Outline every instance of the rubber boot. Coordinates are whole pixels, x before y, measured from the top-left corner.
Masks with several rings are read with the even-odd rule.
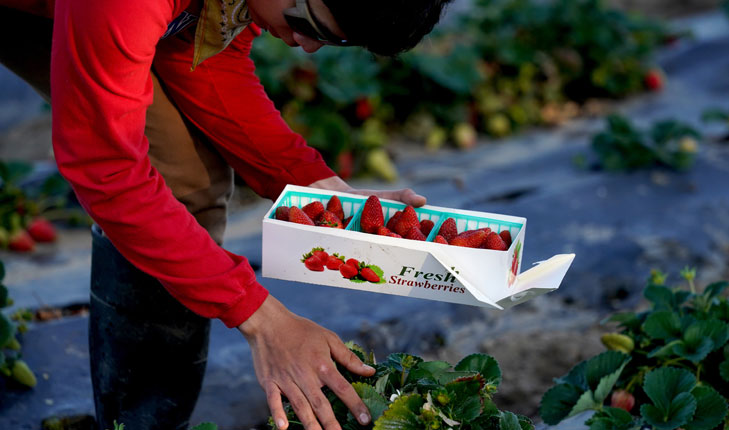
[[[186,429],[200,391],[206,365],[209,340],[210,320],[194,314],[173,298],[158,281],[137,269],[120,254],[97,225],[92,230],[92,253],[89,346],[96,415],[99,430],[113,429],[114,420],[132,430],[151,430]]]

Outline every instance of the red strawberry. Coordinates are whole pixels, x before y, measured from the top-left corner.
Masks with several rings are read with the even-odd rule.
[[[427,239],[426,238],[420,230],[420,228],[418,227],[412,226],[406,233],[403,237],[407,239],[414,240],[424,241]]]
[[[369,233],[376,233],[379,227],[384,225],[384,216],[383,216],[381,203],[377,197],[373,195],[368,198],[365,204],[361,215],[360,224],[362,231]]]
[[[323,271],[324,269],[324,265],[321,260],[320,258],[315,255],[313,255],[305,260],[304,263],[307,268],[312,271]]]
[[[331,270],[339,270],[339,269],[344,263],[343,259],[336,254],[329,256],[327,263],[326,262],[326,267]]]
[[[325,252],[322,248],[314,248],[314,250],[312,250],[312,255],[317,257],[318,258],[319,258],[322,263],[322,264],[326,264],[329,258],[329,254]]]
[[[337,195],[335,195],[330,198],[325,209],[331,212],[335,215],[341,220],[345,219],[344,213],[341,202]]]
[[[505,243],[508,250],[512,242],[512,240],[511,235],[509,230],[502,230],[499,234],[499,235]]]
[[[315,225],[320,226],[332,228],[336,228],[340,229],[344,228],[340,219],[332,212],[325,210],[320,214],[315,223]]]
[[[434,226],[434,222],[431,220],[422,220],[420,223],[420,229],[423,235],[427,237],[430,233]]]
[[[302,208],[303,212],[307,214],[310,219],[314,220],[318,218],[318,217],[325,209],[323,205],[320,201],[315,201],[306,205]]]
[[[394,232],[404,237],[409,231],[412,227],[416,227],[420,230],[420,222],[417,216],[417,214],[412,206],[408,205],[404,210],[402,214],[397,221],[393,229]]]
[[[360,273],[363,278],[368,281],[373,283],[377,283],[381,281],[379,277],[373,270],[368,267],[366,267],[362,269]]]
[[[356,106],[355,113],[357,118],[363,121],[371,116],[373,112],[373,108],[371,102],[366,98],[359,98],[356,102]]]
[[[442,224],[438,232],[438,234],[442,236],[445,240],[449,242],[458,235],[457,227],[456,222],[453,218],[447,218]]]
[[[388,228],[384,226],[380,226],[375,234],[383,236],[388,236],[391,232]]]
[[[389,237],[402,238],[402,236],[396,233],[392,232],[387,235]]]
[[[491,228],[485,227],[486,228],[477,229],[483,231],[487,234],[487,235],[491,233],[492,232]]]
[[[486,249],[499,250],[504,251],[508,249],[505,242],[500,236],[500,235],[492,231],[486,238],[483,242],[482,247]]]
[[[291,222],[308,225],[314,225],[313,221],[309,216],[296,206],[292,206],[289,210],[289,221]]]
[[[644,80],[645,85],[649,90],[654,91],[659,91],[663,88],[664,84],[664,78],[663,74],[660,70],[656,69],[652,69],[645,75]]]
[[[275,219],[286,221],[290,220],[289,219],[289,207],[285,206],[281,206],[277,208],[276,207],[275,215]]]
[[[349,224],[352,219],[352,216],[348,217],[343,220],[343,228],[346,228]]]
[[[356,268],[359,268],[360,262],[357,260],[353,258],[349,258],[351,259],[346,260],[345,264],[347,264],[351,265]]]
[[[435,243],[448,244],[447,240],[442,236],[440,235],[436,235],[436,238],[435,236],[434,241]]]
[[[614,407],[623,409],[628,412],[632,410],[635,404],[635,399],[632,394],[625,390],[620,389],[614,391],[611,396],[611,406]]]
[[[349,279],[353,278],[358,275],[359,271],[358,267],[348,264],[344,264],[339,267],[339,270],[343,277]]]
[[[35,243],[29,234],[24,229],[20,229],[10,234],[8,241],[8,246],[10,250],[21,252],[25,252],[34,251]]]
[[[47,220],[43,218],[39,217],[33,220],[28,226],[27,230],[30,236],[37,242],[52,242],[56,240],[56,232],[54,226]]]
[[[399,219],[402,215],[402,211],[396,211],[393,215],[388,221],[386,225],[387,228],[392,231],[395,227],[395,226]]]
[[[336,166],[337,166],[336,170],[338,175],[345,180],[351,177],[354,167],[354,158],[351,151],[344,151],[337,154]]]
[[[482,230],[468,230],[458,235],[452,239],[449,243],[450,245],[466,247],[477,248],[481,246],[487,236],[486,232]]]

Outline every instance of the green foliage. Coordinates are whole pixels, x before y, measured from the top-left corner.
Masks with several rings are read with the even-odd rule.
[[[340,174],[345,175],[351,168],[372,173],[390,180],[396,177],[389,167],[380,171],[378,162],[368,162],[367,154],[376,151],[382,156],[382,148],[393,134],[402,134],[408,139],[425,143],[428,149],[435,149],[448,140],[465,149],[473,145],[472,135],[477,131],[500,138],[526,126],[538,124],[558,124],[580,113],[580,104],[590,99],[624,97],[645,89],[651,54],[670,36],[662,24],[611,9],[598,0],[476,0],[469,8],[468,13],[454,20],[450,28],[441,26],[415,49],[396,58],[377,58],[359,48],[345,49],[326,47],[311,55],[290,48],[267,33],[254,42],[251,54],[264,87],[290,126],[318,149]]]
[[[598,158],[600,166],[606,170],[617,171],[626,171],[655,166],[663,166],[678,170],[686,170],[693,164],[701,136],[694,128],[675,120],[668,120],[657,122],[647,131],[640,130],[625,117],[618,115],[610,115],[607,120],[607,129],[594,136],[592,143],[592,147]]]
[[[471,354],[454,366],[444,361],[425,361],[419,357],[404,353],[392,353],[381,363],[376,363],[372,354],[366,356],[360,347],[349,343],[349,347],[362,359],[376,369],[375,375],[366,378],[351,374],[343,368],[338,369],[350,382],[369,410],[372,417],[372,424],[366,427],[360,426],[342,402],[330,390],[324,389],[337,419],[345,429],[356,430],[371,428],[378,430],[430,430],[451,428],[455,430],[533,430],[534,426],[528,418],[499,410],[491,400],[502,377],[497,363],[492,357],[482,354]],[[304,428],[296,418],[291,405],[285,404],[291,430]],[[276,427],[270,418],[271,429]]]
[[[579,364],[563,377],[556,380],[556,385],[546,392],[542,399],[539,413],[547,424],[556,424],[579,411],[592,409],[597,412],[585,423],[593,430],[626,430],[646,425],[659,430],[672,430],[680,427],[686,430],[712,430],[722,425],[729,426],[727,399],[729,394],[729,303],[724,293],[729,282],[715,282],[698,291],[694,283],[695,270],[684,269],[681,273],[689,288],[670,287],[665,284],[666,276],[658,271],[653,273],[643,294],[651,308],[641,312],[624,312],[610,317],[606,321],[618,324],[622,336],[630,337],[635,346],[628,355],[615,351],[608,351]],[[625,361],[619,368],[616,359],[602,359],[600,366],[593,364],[593,377],[589,376],[591,363],[608,353],[623,356]],[[635,406],[622,403],[614,397],[609,400],[605,390],[609,385],[614,396],[619,392],[623,398],[627,396],[634,400]],[[584,394],[594,388],[597,377],[604,382],[600,396]]]

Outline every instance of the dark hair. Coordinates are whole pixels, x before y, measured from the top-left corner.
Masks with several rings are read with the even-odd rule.
[[[393,56],[410,49],[417,45],[424,36],[430,32],[441,17],[445,6],[453,0],[323,0],[324,4],[328,7],[337,23],[348,39],[365,48],[375,54],[385,56]]]

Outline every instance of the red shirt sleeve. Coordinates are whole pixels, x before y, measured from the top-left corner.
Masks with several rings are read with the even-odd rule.
[[[170,96],[187,119],[197,126],[218,149],[228,162],[253,190],[265,197],[275,199],[287,184],[306,185],[335,175],[315,149],[308,146],[301,136],[290,129],[266,94],[255,72],[255,67],[249,55],[253,39],[260,33],[252,23],[222,52],[208,59],[190,71],[193,54],[192,32],[187,31],[160,42],[154,62],[154,67]]]
[[[172,295],[193,311],[206,317],[219,318],[230,327],[237,326],[256,311],[268,293],[256,280],[254,273],[246,259],[228,252],[218,246],[173,195],[147,157],[148,143],[144,134],[146,109],[151,104],[153,93],[150,71],[157,43],[170,21],[188,5],[172,0],[127,0],[123,1],[57,0],[55,10],[51,77],[54,151],[59,170],[71,184],[83,206],[124,256],[138,268],[158,279]]]

